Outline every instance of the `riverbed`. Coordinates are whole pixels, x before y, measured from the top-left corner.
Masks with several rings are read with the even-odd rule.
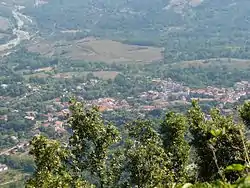
[[[0,53],[2,57],[10,54],[11,52],[10,50],[12,49],[21,43],[21,41],[26,40],[30,40],[31,37],[29,32],[23,30],[24,26],[24,24],[28,22],[32,23],[32,19],[25,15],[19,12],[20,10],[24,8],[19,6],[12,10],[12,14],[14,18],[16,23],[12,25],[16,25],[16,28],[13,28],[12,33],[12,34],[17,37],[9,41],[4,44],[0,45]]]

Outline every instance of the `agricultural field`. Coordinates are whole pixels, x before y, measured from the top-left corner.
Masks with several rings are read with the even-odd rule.
[[[111,63],[116,62],[131,63],[148,63],[161,60],[163,59],[162,52],[164,50],[163,48],[144,46],[123,44],[123,43],[105,39],[107,40],[92,38],[85,38],[85,39],[69,42],[64,41],[56,42],[51,42],[43,40],[38,42],[38,41],[32,44],[27,46],[28,51],[38,53],[42,55],[49,56],[58,56],[69,59],[74,60],[83,60],[93,62],[100,62]]]

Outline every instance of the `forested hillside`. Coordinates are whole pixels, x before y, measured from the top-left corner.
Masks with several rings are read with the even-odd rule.
[[[196,1],[180,0],[172,0],[165,1],[159,0],[155,1],[145,0],[142,5],[140,0],[133,1],[117,0],[103,1],[101,0],[97,1],[89,0],[85,1],[77,0],[72,3],[66,0],[53,0],[38,8],[32,9],[27,9],[27,14],[34,16],[38,23],[39,28],[43,30],[45,35],[55,32],[59,32],[63,30],[79,30],[78,36],[97,36],[124,41],[131,44],[165,46],[165,61],[170,62],[184,60],[191,60],[218,57],[250,58],[248,50],[249,46],[249,16],[248,14],[250,2],[246,0],[223,0],[219,1],[215,0],[200,0]]]

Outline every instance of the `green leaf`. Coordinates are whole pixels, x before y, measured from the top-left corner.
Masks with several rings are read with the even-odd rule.
[[[211,130],[210,133],[215,137],[219,136],[222,132],[222,130],[218,129],[214,130]]]
[[[227,166],[225,170],[228,171],[241,171],[245,169],[245,166],[240,164],[233,164],[229,166]]]
[[[190,183],[187,183],[183,185],[182,188],[188,188],[194,185]]]

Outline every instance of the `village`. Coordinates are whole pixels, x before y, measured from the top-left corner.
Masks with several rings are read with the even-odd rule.
[[[108,111],[121,110],[125,110],[130,111],[131,109],[142,112],[149,111],[157,109],[165,109],[172,105],[179,104],[183,105],[188,104],[194,99],[199,100],[205,102],[209,102],[213,101],[219,103],[222,110],[223,106],[228,103],[233,104],[237,102],[240,98],[246,96],[250,94],[250,82],[246,81],[236,82],[233,87],[229,88],[220,88],[209,86],[203,89],[196,89],[190,88],[186,86],[182,83],[178,83],[169,78],[168,80],[154,79],[152,81],[152,85],[154,86],[154,90],[147,91],[142,93],[137,96],[129,97],[126,99],[104,98],[95,99],[95,100],[84,101],[86,106],[97,106],[101,112]],[[55,98],[52,103],[46,106],[49,112],[41,114],[35,111],[29,111],[25,112],[24,119],[34,122],[34,129],[35,129],[41,126],[44,127],[53,127],[55,131],[60,133],[65,131],[64,124],[66,122],[66,118],[70,112],[69,107],[70,106],[69,102],[64,102],[59,98]],[[0,121],[8,121],[8,115],[0,115]],[[81,96],[77,96],[81,99],[84,100]],[[34,90],[38,90],[35,87]],[[140,101],[144,101],[141,104]]]
[[[246,81],[236,82],[232,88],[220,88],[209,86],[202,89],[198,89],[190,88],[181,83],[176,82],[169,78],[168,80],[154,79],[153,78],[152,83],[154,90],[147,91],[142,93],[137,96],[129,97],[125,99],[105,98],[101,98],[93,100],[84,101],[87,107],[94,106],[98,107],[99,111],[102,112],[119,110],[132,111],[130,110],[141,112],[141,113],[158,109],[167,109],[169,106],[178,104],[187,105],[194,99],[205,102],[209,102],[213,101],[219,104],[221,110],[223,110],[226,103],[233,104],[240,100],[241,98],[250,95],[250,82]],[[51,127],[57,133],[65,133],[66,131],[65,125],[70,112],[69,108],[70,104],[64,101],[60,97],[54,99],[50,104],[46,106],[49,112],[40,114],[36,111],[30,111],[24,112],[24,119],[33,122],[34,126],[33,129],[34,134],[39,134],[38,129],[42,127],[45,128]],[[16,145],[1,152],[0,155],[11,155],[21,151],[26,151],[30,144],[26,141],[18,141],[18,138],[14,137],[11,139],[17,140]],[[0,122],[8,122],[8,115],[0,115]],[[8,170],[8,166],[0,163],[0,172]],[[36,91],[40,89],[36,87],[32,89]],[[80,95],[78,98],[84,100]]]

